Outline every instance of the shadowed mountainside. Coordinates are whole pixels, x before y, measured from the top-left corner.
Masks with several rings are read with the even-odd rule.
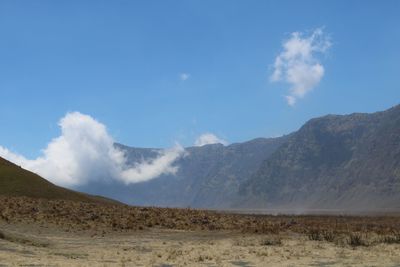
[[[331,115],[310,120],[298,131],[268,159],[263,162],[259,170],[247,181],[241,185],[241,200],[235,204],[244,207],[272,207],[308,209],[320,208],[360,209],[380,209],[385,208],[400,209],[400,105],[388,110],[371,114],[363,114],[357,113],[343,116]]]
[[[155,179],[146,182],[129,185],[117,183],[93,183],[80,188],[81,191],[105,195],[122,201],[129,204],[154,206],[220,208],[229,208],[231,202],[236,199],[237,192],[240,184],[248,179],[259,167],[262,161],[267,158],[288,138],[286,137],[268,139],[262,138],[243,143],[239,143],[226,146],[219,144],[206,145],[201,147],[192,147],[186,148],[186,155],[174,162],[179,168],[176,175],[163,175]],[[138,162],[156,157],[158,149],[134,148],[116,144],[116,146],[125,152],[130,163]]]
[[[363,210],[400,209],[400,105],[385,111],[368,114],[356,113],[348,115],[329,115],[311,120],[297,131],[287,136],[271,139],[256,139],[248,142],[226,146],[218,144],[187,148],[188,156],[182,158],[175,163],[180,168],[176,175],[163,176],[151,181],[116,190],[115,194],[122,191],[126,196],[130,196],[128,202],[143,205],[175,206],[179,207],[236,208],[288,209],[302,211],[318,209]],[[154,156],[157,152],[144,149],[131,148],[119,145],[127,154],[131,162]]]
[[[187,155],[174,162],[179,168],[176,175],[164,175],[149,181],[128,186],[118,183],[98,184],[90,184],[79,189],[86,192],[105,195],[130,204],[157,206],[215,208],[220,209],[235,208],[296,210],[296,212],[327,209],[350,210],[380,210],[385,209],[396,210],[400,208],[400,105],[385,111],[368,114],[355,113],[348,115],[329,115],[311,120],[294,133],[283,137],[267,139],[261,138],[246,142],[225,146],[217,144],[186,148]],[[125,152],[130,164],[157,157],[158,149],[135,148],[115,144]]]

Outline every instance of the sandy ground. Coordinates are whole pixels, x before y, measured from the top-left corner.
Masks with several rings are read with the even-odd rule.
[[[0,224],[3,236],[0,240],[0,266],[161,266],[165,267],[172,266],[392,266],[400,266],[400,244],[379,244],[371,246],[353,248],[347,245],[340,245],[323,241],[310,241],[303,235],[288,233],[282,236],[246,234],[242,234],[223,231],[179,231],[154,229],[138,232],[95,234],[90,232],[66,232],[50,227],[28,225]]]

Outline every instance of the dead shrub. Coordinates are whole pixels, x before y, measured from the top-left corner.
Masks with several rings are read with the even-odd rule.
[[[323,239],[328,242],[334,242],[336,238],[337,233],[333,231],[325,230],[324,232],[323,230],[322,236],[323,234]]]
[[[362,246],[368,246],[368,244],[363,238],[361,233],[350,233],[348,241],[348,244],[353,247]]]
[[[267,238],[262,240],[260,244],[263,246],[278,246],[282,245],[282,241],[280,237],[269,237]]]
[[[393,234],[385,236],[382,238],[382,242],[388,244],[400,244],[400,232],[394,232]]]
[[[308,236],[309,240],[316,241],[323,241],[323,235],[321,230],[317,229],[312,229],[308,232]]]

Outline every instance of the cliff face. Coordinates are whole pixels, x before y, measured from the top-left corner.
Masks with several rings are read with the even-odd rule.
[[[268,159],[263,162],[259,170],[247,181],[242,184],[240,190],[242,201],[235,203],[239,206],[262,207],[318,208],[361,209],[392,208],[400,208],[400,105],[386,111],[370,114],[354,114],[343,116],[335,116],[331,115],[311,120],[298,131]]]

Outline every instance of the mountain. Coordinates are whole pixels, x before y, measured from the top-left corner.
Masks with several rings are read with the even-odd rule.
[[[310,120],[299,130],[291,135],[286,142],[267,159],[261,165],[258,171],[247,181],[240,185],[240,199],[235,202],[235,206],[248,207],[304,209],[342,209],[346,210],[357,209],[400,209],[400,105],[388,110],[371,114],[331,115]]]
[[[359,210],[374,209],[400,209],[400,105],[385,111],[368,114],[356,113],[348,115],[330,115],[310,120],[296,132],[277,138],[260,138],[227,146],[216,144],[186,148],[186,156],[177,160],[175,164],[179,169],[175,175],[164,175],[146,182],[128,185],[116,182],[90,184],[78,189],[81,191],[108,196],[130,204],[152,206],[164,206],[226,209],[227,208],[251,208],[297,210],[322,209]],[[115,144],[118,148],[124,151],[131,164],[156,157],[161,149],[136,148]]]
[[[240,184],[250,178],[259,168],[262,162],[267,158],[285,141],[287,137],[277,138],[260,138],[247,142],[234,144],[227,146],[220,144],[214,144],[197,147],[186,147],[186,156],[179,159],[174,164],[180,168],[175,175],[164,175],[146,182],[128,185],[117,183],[93,183],[80,188],[81,191],[104,195],[111,197],[130,204],[152,206],[196,207],[209,208],[229,208],[231,202],[235,200]],[[128,160],[131,164],[156,157],[158,149],[134,148],[122,145],[116,144],[118,148],[124,151]]]
[[[91,194],[102,195],[135,205],[208,208],[239,208],[286,209],[303,211],[313,209],[363,210],[400,209],[400,105],[384,111],[370,114],[356,113],[348,115],[330,115],[310,120],[296,132],[277,138],[259,138],[247,142],[228,145],[216,144],[185,148],[186,156],[180,158],[174,163],[178,168],[176,175],[164,175],[146,182],[128,185],[114,181],[91,183],[76,189]],[[11,196],[25,196],[39,198],[76,200],[80,201],[109,203],[111,200],[76,192],[56,186],[39,176],[0,158],[0,195]],[[114,145],[125,152],[129,164],[156,158],[161,149],[127,147],[121,144]]]
[[[54,185],[43,178],[16,165],[0,157],[0,196],[10,196],[8,197],[20,196],[36,198],[69,200],[86,202],[107,203],[117,204],[118,202],[98,196],[93,196],[77,192],[60,187]]]

